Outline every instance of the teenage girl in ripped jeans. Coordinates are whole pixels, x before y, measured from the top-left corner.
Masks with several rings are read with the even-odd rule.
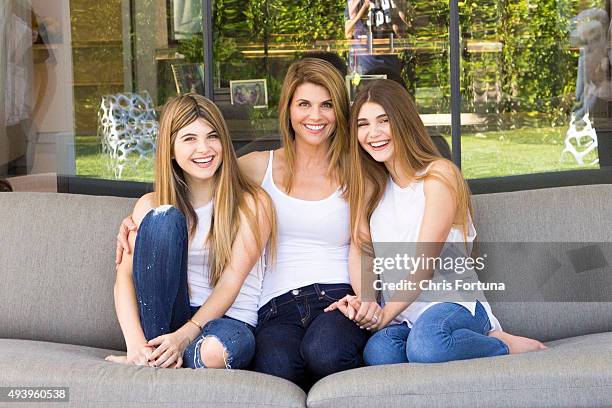
[[[171,99],[162,111],[156,154],[155,191],[139,198],[132,216],[139,230],[130,233],[128,246],[118,266],[115,287],[115,301],[118,318],[126,341],[127,356],[108,356],[108,361],[168,368],[246,368],[250,363],[255,351],[255,329],[263,275],[261,254],[269,238],[275,235],[275,219],[271,201],[264,191],[241,174],[226,125],[220,112],[211,101],[197,94],[188,94]]]

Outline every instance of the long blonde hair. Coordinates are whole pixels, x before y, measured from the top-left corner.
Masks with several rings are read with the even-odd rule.
[[[323,87],[330,93],[335,117],[335,129],[330,138],[330,147],[328,153],[329,165],[328,174],[338,182],[342,188],[346,186],[347,169],[346,162],[346,153],[348,149],[348,123],[349,101],[347,91],[342,77],[336,68],[328,62],[317,58],[303,58],[290,66],[284,80],[279,101],[279,124],[285,156],[288,176],[284,182],[284,186],[287,192],[291,191],[295,169],[295,132],[291,125],[290,106],[293,96],[297,87],[305,83],[311,83]]]
[[[408,92],[399,84],[391,80],[376,80],[358,94],[353,104],[350,117],[350,126],[351,132],[349,157],[351,172],[349,176],[348,195],[351,217],[352,238],[360,245],[366,243],[367,238],[359,235],[358,227],[363,222],[369,223],[373,212],[383,196],[388,178],[388,171],[384,164],[376,161],[359,145],[357,124],[360,109],[368,101],[382,106],[388,118],[394,145],[394,152],[402,172],[409,174],[415,174],[415,181],[433,177],[441,181],[451,189],[457,208],[456,223],[467,237],[469,227],[468,216],[472,214],[469,189],[459,169],[451,162],[442,158],[426,129]],[[424,169],[434,161],[445,160],[453,172],[453,179],[449,181],[447,176],[434,169],[417,176],[416,171]]]
[[[190,200],[191,194],[182,169],[173,158],[173,147],[179,130],[200,118],[206,121],[217,133],[222,146],[221,163],[213,177],[213,212],[210,229],[206,244],[209,248],[209,279],[212,286],[216,285],[223,271],[230,261],[232,246],[236,238],[240,223],[240,214],[244,215],[255,238],[258,251],[263,251],[265,243],[261,241],[258,231],[257,221],[259,216],[256,204],[254,212],[247,204],[245,195],[250,196],[256,203],[260,200],[267,200],[267,208],[273,208],[270,198],[261,188],[247,179],[239,169],[235,153],[225,121],[221,113],[214,103],[201,95],[190,93],[170,99],[164,107],[161,115],[157,145],[155,172],[155,188],[157,205],[169,204],[178,208],[187,218],[190,240],[193,236],[199,220]],[[273,212],[269,221],[272,228],[268,247],[275,251],[276,223]]]

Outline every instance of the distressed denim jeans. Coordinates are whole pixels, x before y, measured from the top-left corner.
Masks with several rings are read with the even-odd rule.
[[[149,212],[141,222],[136,240],[133,265],[133,276],[139,308],[141,326],[147,340],[175,331],[187,322],[199,308],[190,306],[187,279],[187,264],[188,242],[187,221],[183,214],[176,208],[169,206],[163,206]],[[183,366],[193,368],[205,367],[200,355],[200,346],[203,340],[208,337],[216,338],[223,346],[227,353],[226,367],[240,369],[248,366],[255,352],[254,328],[250,324],[225,316],[208,322],[203,328],[202,332],[186,349],[183,355]]]

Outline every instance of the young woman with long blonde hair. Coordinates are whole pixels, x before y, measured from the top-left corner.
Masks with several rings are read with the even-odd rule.
[[[351,128],[350,155],[352,172],[349,187],[353,239],[357,245],[365,244],[374,257],[393,256],[397,250],[406,250],[408,255],[430,259],[468,259],[476,233],[472,221],[469,189],[458,168],[451,162],[440,157],[419,116],[414,103],[404,88],[391,80],[380,80],[373,83],[357,96],[352,108],[350,123]],[[391,292],[383,291],[384,306],[379,320],[367,326],[370,330],[380,330],[370,338],[364,351],[364,361],[369,365],[409,362],[429,363],[501,355],[539,350],[544,347],[539,341],[504,333],[481,290],[457,289],[455,282],[459,278],[477,288],[479,281],[474,268],[459,269],[431,261],[412,271],[412,290]],[[331,308],[346,311],[359,306],[357,299],[346,297]],[[390,273],[384,272],[380,275],[383,283],[389,283]],[[396,271],[395,278],[405,278],[409,273]],[[428,292],[423,287],[435,289]]]
[[[275,218],[271,201],[262,189],[243,176],[239,169],[226,124],[218,108],[209,100],[197,94],[188,94],[169,100],[161,115],[155,166],[155,191],[138,199],[132,216],[139,229],[129,235],[131,251],[125,251],[118,267],[115,288],[115,301],[118,318],[127,344],[127,357],[109,356],[108,361],[164,367],[247,368],[256,349],[254,335],[263,276],[262,253],[267,242],[275,236]]]

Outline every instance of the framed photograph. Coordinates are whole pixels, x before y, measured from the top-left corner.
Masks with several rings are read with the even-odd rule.
[[[204,70],[204,64],[198,63],[193,63],[191,64],[172,64],[171,66],[175,82],[177,92],[179,95],[191,92],[197,93],[201,95],[205,95]]]
[[[267,108],[268,104],[267,85],[266,79],[252,79],[248,80],[240,80],[230,81],[230,96],[232,105],[244,105],[251,106],[255,108]]]
[[[352,104],[357,94],[361,88],[365,86],[369,82],[381,79],[387,79],[387,74],[369,75],[362,75],[348,74],[345,78],[345,82],[347,90],[349,95],[350,103]]]

